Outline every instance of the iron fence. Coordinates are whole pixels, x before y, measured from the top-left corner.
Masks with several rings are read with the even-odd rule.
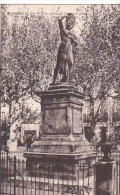
[[[72,195],[76,194],[77,195],[93,195],[94,193],[95,171],[94,166],[97,161],[104,155],[99,151],[95,157],[91,157],[82,159],[75,163],[73,162],[63,162],[55,163],[57,162],[39,161],[31,161],[25,162],[27,161],[18,157],[18,153],[17,151],[16,156],[10,153],[6,152],[1,152],[1,175],[2,179],[1,186],[1,195],[6,194],[13,195],[11,194],[18,195],[28,195],[26,194],[33,195]],[[120,151],[112,151],[111,156],[113,159],[117,161],[117,173],[118,179],[117,178],[118,185],[119,190],[120,188]]]
[[[88,158],[80,160],[78,163],[72,163],[70,162],[66,163],[62,162],[58,163],[43,161],[41,163],[37,161],[33,162],[27,162],[23,160],[17,159],[14,155],[14,158],[10,156],[10,154],[3,152],[2,155],[1,162],[2,172],[1,170],[2,180],[2,194],[4,194],[27,195],[28,193],[32,195],[44,195],[51,194],[49,195],[56,194],[67,194],[65,195],[74,194],[87,194],[92,194],[93,189],[94,173],[93,163],[95,162],[95,158]]]

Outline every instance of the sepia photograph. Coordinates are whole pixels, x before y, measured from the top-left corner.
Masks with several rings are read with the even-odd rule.
[[[106,195],[120,195],[120,4],[13,4],[1,4],[1,118],[0,141],[0,195]]]

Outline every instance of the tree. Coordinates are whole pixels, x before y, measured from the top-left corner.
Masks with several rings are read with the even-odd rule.
[[[10,108],[10,118],[11,116],[11,112],[12,102],[18,103],[19,99],[26,94],[30,94],[34,97],[34,92],[38,86],[40,90],[50,82],[51,72],[52,72],[51,65],[51,60],[56,57],[55,53],[57,52],[56,46],[57,39],[58,39],[56,35],[57,31],[53,32],[53,27],[45,16],[41,14],[36,17],[35,13],[31,16],[29,12],[27,16],[25,13],[21,17],[15,16],[11,24],[9,22],[7,12],[7,6],[3,4],[2,9],[2,40],[2,69],[3,67],[2,74],[2,87],[3,97],[4,101],[8,103]]]
[[[27,15],[23,9],[23,15],[16,15],[12,18],[12,22],[9,21],[9,16],[7,12],[8,5],[2,5],[2,68],[3,66],[2,75],[2,87],[4,101],[5,101],[11,106],[13,101],[17,102],[23,95],[29,94],[34,97],[36,90],[41,90],[48,87],[49,84],[52,80],[53,70],[56,63],[57,51],[60,40],[58,24],[57,19],[60,13],[56,11],[56,17],[52,17],[50,18],[42,12],[34,13],[31,14],[28,10]],[[106,99],[110,89],[114,88],[119,91],[120,78],[119,63],[120,58],[119,53],[119,29],[120,24],[119,11],[120,5],[91,5],[89,6],[77,7],[76,11],[79,22],[83,19],[83,26],[80,30],[80,35],[79,39],[80,43],[76,51],[74,49],[75,59],[75,66],[74,75],[76,82],[83,87],[85,93],[90,96],[92,103],[96,99],[100,99],[98,109],[95,115],[91,117],[91,123],[94,129],[100,108],[102,102]]]
[[[90,96],[91,102],[98,100],[98,108],[96,112],[91,117],[91,125],[94,130],[98,118],[100,109],[103,103],[107,98],[111,89],[114,88],[119,94],[120,92],[119,88],[120,82],[120,68],[119,63],[120,65],[119,50],[119,42],[120,38],[119,31],[120,22],[119,13],[119,6],[113,5],[103,5],[99,6],[98,5],[94,6],[91,6],[91,12],[86,13],[85,24],[86,27],[82,30],[84,42],[80,47],[77,53],[76,62],[76,73],[75,71],[76,80],[78,80],[78,83],[81,83],[83,87],[86,94]],[[91,23],[86,19],[89,18],[89,14],[93,13],[91,17]]]
[[[10,131],[8,130],[10,130],[9,127],[8,121],[4,120],[1,125],[1,145],[2,149],[6,149],[7,145],[7,139],[8,141]]]
[[[120,22],[119,13],[119,6],[106,5],[100,6],[96,5],[91,7],[93,13],[91,22],[89,25],[89,30],[87,33],[86,30],[87,27],[83,29],[84,42],[79,49],[77,53],[76,63],[76,75],[78,80],[83,86],[85,91],[91,96],[93,96],[93,90],[97,88],[95,87],[97,86],[98,91],[97,95],[102,98],[108,91],[111,87],[116,87],[116,89],[119,89],[119,80],[120,76],[119,69],[119,40],[119,20]],[[86,23],[87,23],[87,19],[85,17]],[[84,35],[86,31],[86,36],[84,36]],[[88,16],[89,18],[89,12],[88,14],[87,18]]]

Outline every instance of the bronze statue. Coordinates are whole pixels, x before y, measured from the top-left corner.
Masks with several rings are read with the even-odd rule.
[[[63,75],[61,82],[68,82],[72,81],[73,77],[73,66],[74,62],[73,53],[73,44],[77,45],[78,44],[76,40],[75,35],[70,32],[70,30],[74,28],[76,20],[75,16],[71,13],[68,13],[67,16],[65,16],[60,19],[58,19],[60,31],[61,41],[61,45],[59,47],[57,57],[57,63],[54,72],[53,83],[54,85],[59,71],[59,73]],[[66,29],[63,24],[63,19],[66,18]]]

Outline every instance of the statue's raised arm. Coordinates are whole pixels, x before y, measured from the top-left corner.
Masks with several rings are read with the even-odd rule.
[[[60,30],[60,34],[61,32],[64,28],[63,21],[64,18],[65,20],[66,16],[64,16],[60,19],[58,19],[59,26]]]
[[[74,62],[73,53],[73,44],[77,45],[77,42],[74,37],[76,37],[69,31],[74,28],[76,20],[75,16],[71,13],[70,13],[66,15],[68,16],[64,16],[60,19],[58,19],[59,25],[60,30],[61,44],[59,47],[57,57],[57,63],[54,72],[53,83],[54,85],[57,77],[58,72],[63,75],[61,82],[72,82],[73,72],[73,66]],[[63,24],[63,20],[66,19],[64,22],[67,24]]]

